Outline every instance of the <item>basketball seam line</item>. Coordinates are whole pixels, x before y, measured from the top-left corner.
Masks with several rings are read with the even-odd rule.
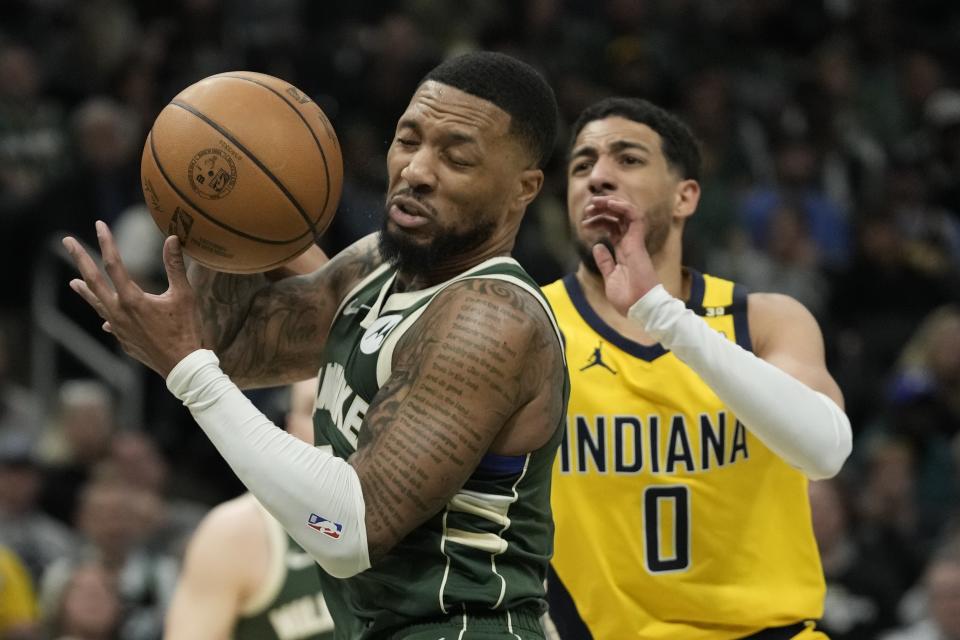
[[[326,154],[315,132],[301,111],[278,91],[267,84],[252,78],[224,73],[217,76],[246,81],[257,85],[277,95],[283,102],[287,104],[302,121],[313,138],[324,162],[324,174],[327,186],[325,193],[325,199],[322,212],[326,212],[329,202],[331,181],[330,180],[329,169]],[[314,227],[315,235],[318,235],[324,231],[332,218],[329,218],[326,226],[318,232]],[[320,110],[320,115],[330,124],[322,110]]]
[[[266,175],[285,196],[296,209],[308,226],[309,232],[316,236],[315,225],[301,205],[294,197],[287,188],[250,150],[219,124],[191,105],[174,99],[170,104],[185,110],[192,114],[206,123],[232,143]],[[302,238],[302,234],[293,239],[296,240]]]
[[[151,129],[149,138],[152,157],[165,181],[176,193],[182,200],[202,216],[214,224],[240,237],[250,240],[267,244],[274,244],[279,245],[288,244],[299,240],[305,236],[309,235],[309,231],[290,240],[273,240],[252,235],[224,223],[206,212],[177,187],[177,185],[172,181],[161,163],[156,151]]]

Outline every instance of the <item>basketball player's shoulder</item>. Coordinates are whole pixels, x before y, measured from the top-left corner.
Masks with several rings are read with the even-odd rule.
[[[383,263],[378,246],[378,233],[372,233],[353,243],[333,257],[325,267],[315,273],[315,277],[324,279],[333,289],[336,293],[338,298],[342,297],[359,282]]]
[[[804,304],[789,295],[766,292],[757,292],[748,294],[748,320],[755,347],[758,353],[762,353],[764,344],[769,341],[780,339],[789,335],[798,340],[809,340],[822,341],[822,335],[816,318]]]
[[[808,309],[798,300],[786,294],[769,292],[751,292],[748,296],[748,303],[752,310],[763,316],[774,315],[787,316],[791,315],[806,316],[812,316]]]
[[[541,335],[547,336],[552,330],[552,325],[535,287],[526,288],[509,281],[490,277],[463,278],[447,286],[436,297],[426,311],[425,316],[439,317],[448,316],[452,319],[470,318],[482,333],[506,339],[515,338],[523,341],[533,339]]]
[[[532,393],[546,382],[554,381],[559,385],[563,378],[553,379],[561,369],[562,358],[559,339],[544,301],[535,285],[519,286],[516,281],[481,276],[459,280],[445,287],[433,300],[412,330],[406,334],[400,348],[415,346],[420,340],[433,339],[437,336],[447,336],[457,347],[470,352],[467,356],[485,362],[504,380],[516,375],[525,379],[523,387]]]
[[[514,410],[527,406],[538,406],[537,415],[544,417],[540,430],[527,423],[528,430],[525,435],[538,443],[531,448],[538,448],[553,431],[564,409],[565,370],[560,338],[547,307],[535,285],[528,288],[496,278],[476,277],[454,282],[438,294],[398,347],[398,358],[421,362],[430,343],[443,343],[441,350],[454,355],[455,359],[477,370],[491,394],[488,405],[489,411]]]
[[[253,495],[248,493],[215,506],[202,520],[195,535],[196,539],[215,541],[218,546],[229,545],[232,552],[254,547],[259,540],[264,540],[266,535],[264,521],[265,513]]]
[[[221,583],[228,583],[242,590],[257,582],[267,561],[268,536],[263,509],[251,494],[244,495],[216,506],[202,520],[191,538],[186,552],[185,569],[194,573],[199,572],[210,576],[217,575]],[[237,562],[236,558],[243,558],[244,562]]]

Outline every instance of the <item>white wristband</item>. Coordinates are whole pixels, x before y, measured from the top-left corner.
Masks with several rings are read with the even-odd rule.
[[[840,469],[852,448],[852,433],[848,417],[834,401],[714,331],[679,300],[669,294],[661,284],[647,293],[629,309],[628,316],[641,324],[646,332],[671,351],[703,379],[753,434],[778,455],[813,479],[833,477]]]
[[[327,452],[316,448],[278,428],[255,407],[220,368],[216,355],[210,350],[197,350],[185,357],[170,373],[167,379],[168,389],[181,400],[240,479],[298,543],[332,576],[349,577],[370,567],[365,526],[365,508],[359,478],[351,464]]]

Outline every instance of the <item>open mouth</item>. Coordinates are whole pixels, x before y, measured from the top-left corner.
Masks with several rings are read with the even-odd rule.
[[[606,222],[620,226],[621,221],[620,218],[612,214],[606,213],[599,213],[588,216],[585,216],[582,221],[582,224],[587,225],[602,222]]]
[[[610,233],[621,235],[625,232],[625,227],[624,220],[618,216],[608,213],[599,213],[587,216],[582,219],[581,224],[584,228],[593,229],[603,229]]]
[[[391,221],[401,227],[408,228],[416,228],[428,223],[430,219],[423,215],[422,210],[398,199],[393,201],[389,209],[388,215]]]

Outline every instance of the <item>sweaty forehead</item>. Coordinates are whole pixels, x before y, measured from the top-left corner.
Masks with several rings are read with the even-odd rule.
[[[500,137],[508,132],[510,123],[510,115],[491,102],[450,86],[432,80],[424,83],[417,89],[400,121],[413,121],[423,127],[438,126],[466,130],[472,133]]]
[[[661,138],[659,134],[647,125],[619,116],[612,116],[589,122],[579,131],[573,146],[573,152],[586,147],[601,151],[608,150],[619,143],[626,142],[635,143],[647,148],[653,154],[661,151]]]

